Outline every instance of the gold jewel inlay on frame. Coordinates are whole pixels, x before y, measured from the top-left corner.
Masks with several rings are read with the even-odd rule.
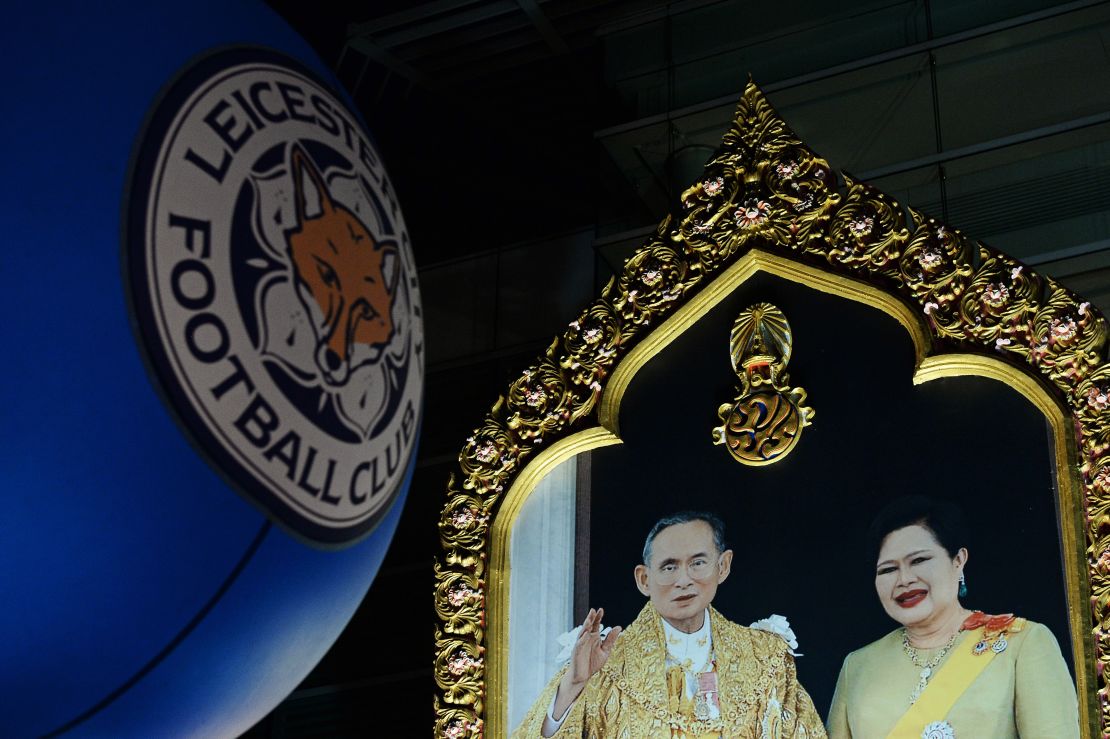
[[[769,303],[760,303],[743,310],[734,323],[730,337],[732,366],[741,381],[734,402],[722,404],[717,411],[722,424],[712,430],[713,444],[725,446],[735,460],[743,464],[757,466],[774,463],[784,458],[796,446],[804,427],[811,424],[815,410],[804,405],[807,393],[802,387],[790,388],[786,368],[791,355],[793,340],[789,323],[781,310]]]
[[[584,449],[619,442],[618,411],[622,393],[639,367],[751,274],[762,270],[885,310],[909,330],[918,356],[914,382],[971,373],[1003,380],[1043,411],[1052,429],[1057,470],[1059,516],[1081,716],[1090,717],[1082,736],[1110,735],[1110,369],[1106,359],[1107,322],[1088,302],[1016,260],[843,175],[841,179],[788,128],[754,84],[748,83],[724,140],[697,183],[683,194],[681,208],[663,220],[655,234],[625,262],[622,269],[537,360],[517,377],[462,446],[458,470],[450,476],[439,528],[443,550],[435,564],[435,737],[506,736],[503,709],[487,700],[504,688],[508,582],[507,539],[516,510],[539,478],[533,460],[545,468]]]

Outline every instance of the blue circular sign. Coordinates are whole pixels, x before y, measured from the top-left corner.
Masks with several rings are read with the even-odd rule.
[[[419,298],[405,224],[375,146],[350,102],[303,39],[261,2],[26,5],[13,9],[4,28],[6,112],[0,119],[0,145],[7,175],[0,182],[6,261],[0,275],[5,344],[2,379],[0,567],[0,689],[6,698],[0,726],[2,736],[232,736],[247,730],[294,689],[329,649],[367,592],[397,526],[412,470],[421,412],[422,356]],[[27,29],[51,29],[49,42]]]

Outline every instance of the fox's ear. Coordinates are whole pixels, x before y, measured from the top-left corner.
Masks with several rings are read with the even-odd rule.
[[[382,252],[381,267],[382,275],[384,283],[388,292],[392,294],[396,288],[401,269],[401,262],[397,245],[395,241],[390,240],[382,242],[378,248]]]
[[[318,198],[322,214],[328,214],[334,210],[334,206],[321,175],[300,145],[294,144],[291,149],[290,166],[294,187],[294,197],[297,222],[298,226],[306,220],[306,197],[304,179],[306,175],[311,181]]]

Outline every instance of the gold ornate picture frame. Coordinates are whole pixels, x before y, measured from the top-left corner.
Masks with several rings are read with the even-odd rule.
[[[620,442],[618,408],[631,379],[647,361],[752,275],[763,272],[877,308],[898,320],[914,342],[915,384],[953,375],[976,375],[1004,381],[1034,404],[1049,422],[1056,465],[1057,509],[1083,737],[1110,735],[1110,684],[1105,671],[1110,655],[1110,368],[1106,358],[1107,322],[1092,306],[1053,280],[845,175],[841,179],[788,128],[754,84],[748,83],[720,148],[707,164],[701,180],[683,194],[681,209],[669,216],[550,348],[512,382],[462,447],[438,525],[443,549],[435,565],[435,736],[449,738],[508,735],[503,709],[496,704],[507,682],[508,542],[513,520],[532,487],[557,464],[586,450]]]

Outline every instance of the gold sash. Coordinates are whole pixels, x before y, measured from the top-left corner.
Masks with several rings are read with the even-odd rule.
[[[904,713],[886,739],[921,739],[923,731],[930,723],[944,720],[954,704],[997,655],[991,648],[980,654],[975,654],[968,644],[974,645],[984,638],[986,626],[970,631],[970,639],[962,639],[958,647],[931,680],[916,702]]]

